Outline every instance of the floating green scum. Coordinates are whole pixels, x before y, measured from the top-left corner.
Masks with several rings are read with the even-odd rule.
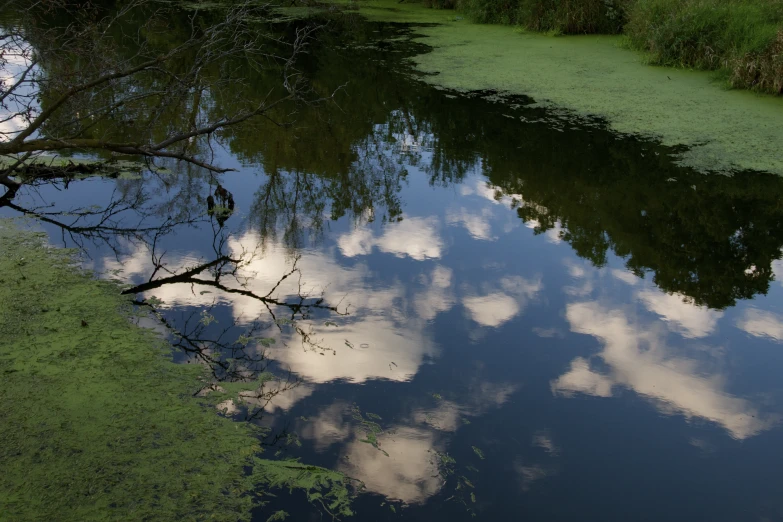
[[[475,24],[449,10],[429,9],[417,3],[401,3],[396,0],[360,0],[347,3],[359,7],[359,13],[371,20],[416,24],[416,40],[432,47],[431,51],[414,57],[417,70],[426,73],[423,79],[437,86],[460,91],[490,90],[508,94],[529,96],[539,105],[568,111],[572,116],[602,117],[613,131],[659,140],[663,145],[687,147],[676,157],[680,164],[700,171],[728,173],[739,170],[755,170],[783,175],[783,155],[778,151],[783,140],[783,99],[739,90],[726,90],[716,83],[710,73],[645,65],[643,55],[624,48],[621,36],[549,36],[521,31],[513,27]]]
[[[251,507],[263,499],[263,492],[274,487],[303,489],[310,500],[319,503],[332,514],[348,516],[350,497],[342,474],[292,461],[261,460],[258,428],[218,415],[210,400],[193,397],[205,381],[204,368],[198,365],[177,365],[170,360],[170,348],[159,335],[130,321],[131,303],[121,296],[116,283],[96,280],[75,266],[72,252],[47,247],[41,236],[18,228],[8,220],[0,220],[0,363],[0,470],[0,521],[41,520],[76,521],[105,520],[249,520]]]

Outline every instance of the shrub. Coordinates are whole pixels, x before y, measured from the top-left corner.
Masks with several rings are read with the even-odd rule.
[[[654,64],[720,71],[732,86],[779,94],[783,94],[783,0],[423,0],[426,6],[440,8],[456,8],[464,12],[476,22],[518,25],[533,31],[567,34],[601,33],[606,34],[626,33],[630,46],[649,53],[650,62]]]
[[[551,31],[566,34],[597,33],[620,33],[625,21],[626,4],[631,0],[457,0],[456,6],[478,23],[493,23],[519,25],[531,30],[544,32]],[[453,0],[424,0],[426,2],[453,3]]]
[[[755,53],[751,52],[733,58],[729,64],[730,80],[731,84],[736,87],[742,87],[780,95],[783,94],[783,27],[777,33],[775,41],[762,52]]]
[[[783,0],[636,0],[629,13],[625,31],[632,46],[650,53],[650,61],[655,64],[725,71],[732,85],[779,93],[783,87]]]
[[[452,9],[456,7],[456,0],[423,0],[423,4],[427,7],[439,9]]]

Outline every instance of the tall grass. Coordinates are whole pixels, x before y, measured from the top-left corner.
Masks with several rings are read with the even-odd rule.
[[[423,0],[423,4],[428,7],[439,9],[452,9],[456,7],[457,0]]]
[[[625,21],[625,7],[629,0],[457,0],[457,7],[479,23],[496,23],[522,26],[533,31],[554,32],[565,34],[604,33],[619,33]]]
[[[625,33],[631,46],[648,53],[652,64],[720,71],[733,86],[783,95],[783,0],[424,0],[425,4],[437,8],[456,8],[477,22],[517,25],[533,31],[567,34],[601,33],[606,34]]]
[[[779,94],[783,93],[783,0],[637,0],[630,11],[625,31],[632,46],[648,52],[652,63],[664,65],[723,71],[733,86],[755,89]]]

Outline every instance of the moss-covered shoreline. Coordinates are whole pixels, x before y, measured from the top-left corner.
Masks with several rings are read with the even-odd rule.
[[[618,133],[654,140],[679,149],[674,158],[678,164],[706,173],[730,173],[742,171],[757,171],[783,175],[783,158],[778,149],[783,140],[783,99],[741,90],[727,90],[716,84],[709,72],[647,66],[637,53],[624,47],[621,36],[591,35],[552,37],[529,32],[521,32],[510,26],[478,24],[458,15],[452,10],[430,9],[419,3],[399,3],[395,0],[362,0],[349,3],[358,7],[358,13],[371,21],[412,24],[414,39],[432,49],[414,57],[413,61],[423,80],[438,87],[462,92],[487,91],[531,97],[537,105],[566,112],[560,115],[565,121],[573,117],[598,118],[603,120],[609,129]]]
[[[177,365],[169,359],[170,348],[159,335],[128,320],[132,304],[119,293],[116,283],[96,280],[75,266],[72,252],[48,248],[42,235],[21,230],[6,219],[0,220],[0,367],[3,376],[0,398],[0,521],[44,520],[73,521],[104,520],[248,520],[261,486],[299,487],[337,513],[349,513],[347,492],[338,473],[297,463],[261,460],[257,428],[222,417],[204,400],[193,396],[204,383],[204,368],[196,365]]]
[[[520,26],[528,30],[561,34],[625,34],[631,47],[646,52],[651,64],[719,71],[730,86],[779,95],[783,93],[783,3],[779,0],[505,0],[423,0],[425,5],[441,8],[454,8],[477,22]]]

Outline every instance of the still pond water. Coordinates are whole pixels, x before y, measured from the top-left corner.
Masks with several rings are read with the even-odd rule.
[[[288,378],[261,394],[221,405],[225,414],[271,427],[268,452],[340,470],[365,485],[355,504],[358,520],[783,521],[783,327],[783,179],[758,173],[705,176],[675,166],[668,148],[606,132],[600,124],[524,106],[532,100],[499,98],[490,93],[457,94],[431,88],[411,71],[405,59],[427,49],[409,42],[410,26],[353,22],[351,32],[326,31],[300,65],[315,86],[327,92],[345,83],[334,102],[300,110],[291,129],[262,128],[226,135],[215,163],[239,170],[216,177],[183,169],[25,189],[1,214],[36,216],[54,244],[80,248],[88,268],[138,287],[132,291],[156,304],[164,321],[179,332],[175,357],[183,363],[208,364],[220,379],[252,379],[264,367]],[[295,495],[275,501],[298,521],[329,518]],[[216,183],[232,195],[233,214],[207,214],[207,196],[227,198]],[[243,336],[263,338],[243,347]]]

